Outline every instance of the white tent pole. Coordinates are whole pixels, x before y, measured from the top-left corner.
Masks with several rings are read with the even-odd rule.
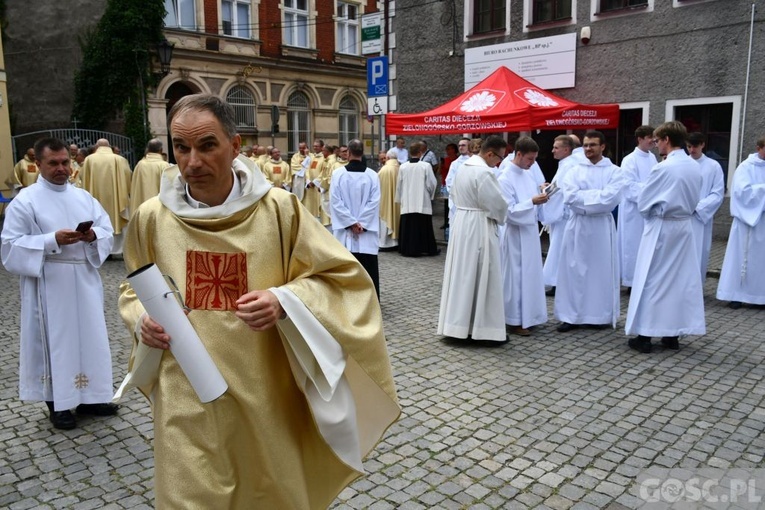
[[[749,45],[746,76],[743,103],[743,107],[741,127],[740,144],[738,157],[738,161],[741,162],[743,157],[743,149],[744,141],[747,105],[750,76],[751,62],[753,39],[753,33],[755,14],[755,2],[753,2],[751,12],[750,30]]]

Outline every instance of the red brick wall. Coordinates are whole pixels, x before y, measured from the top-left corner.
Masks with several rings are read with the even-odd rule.
[[[205,33],[218,35],[219,31],[218,25],[219,25],[217,4],[217,0],[204,0]]]

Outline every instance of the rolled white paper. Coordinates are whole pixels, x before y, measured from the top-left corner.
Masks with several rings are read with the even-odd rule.
[[[202,403],[210,402],[221,396],[228,388],[227,384],[194,329],[165,279],[155,264],[149,264],[128,275],[127,279],[149,315],[162,326],[171,339],[170,349]]]

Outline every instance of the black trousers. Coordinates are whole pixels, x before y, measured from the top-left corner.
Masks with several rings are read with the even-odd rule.
[[[379,302],[380,296],[379,281],[378,258],[377,254],[352,253],[357,260],[358,260],[368,273],[374,284],[377,296]]]

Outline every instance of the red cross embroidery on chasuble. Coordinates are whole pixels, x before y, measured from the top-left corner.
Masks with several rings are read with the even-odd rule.
[[[186,306],[196,310],[225,311],[233,311],[237,309],[235,303],[238,298],[247,292],[247,278],[246,257],[244,253],[226,253],[191,251],[187,251],[186,298]]]

